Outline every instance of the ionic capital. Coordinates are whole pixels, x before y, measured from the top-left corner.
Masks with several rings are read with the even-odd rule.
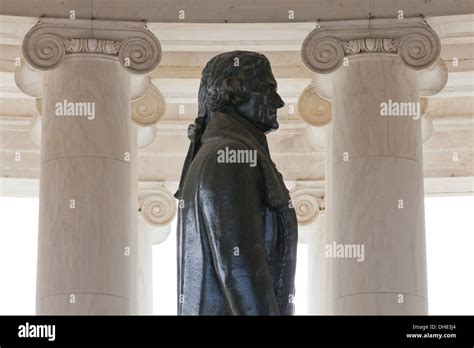
[[[147,223],[153,226],[158,227],[169,225],[175,217],[177,209],[176,200],[171,192],[164,186],[160,186],[155,188],[140,192],[139,203],[139,210],[142,216]]]
[[[127,70],[136,74],[143,74],[151,72],[159,63],[161,59],[161,48],[158,40],[142,23],[102,21],[98,20],[60,19],[49,19],[42,19],[24,37],[22,48],[24,57],[30,66],[36,69],[45,71],[53,69],[60,65],[66,56],[72,54],[99,54],[117,57],[121,65]]]
[[[144,95],[137,99],[132,102],[132,120],[138,125],[142,127],[148,127],[153,126],[159,122],[165,114],[166,108],[166,102],[164,97],[158,88],[152,84],[146,91]]]
[[[302,92],[298,100],[298,112],[303,121],[308,124],[315,127],[322,127],[330,123],[332,118],[331,114],[332,114],[331,102],[319,96],[316,92],[314,88],[310,85]]]
[[[319,214],[325,212],[325,198],[324,189],[318,186],[302,185],[296,185],[290,192],[292,203],[296,213],[299,225],[303,226],[308,225],[315,221]]]
[[[152,144],[156,137],[156,125],[164,116],[166,109],[166,101],[159,89],[154,85],[152,83],[143,96],[133,101],[132,102],[132,119],[134,123],[138,125],[138,149],[143,150]]]
[[[343,65],[345,57],[364,54],[378,54],[397,55],[405,65],[412,69],[420,70],[428,68],[435,64],[439,58],[441,47],[439,38],[435,31],[424,21],[418,18],[400,19],[379,19],[321,22],[319,26],[309,34],[303,42],[302,51],[302,59],[307,68],[316,73],[324,74],[333,72]]]

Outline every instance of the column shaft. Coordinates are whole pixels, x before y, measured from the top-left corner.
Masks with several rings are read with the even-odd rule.
[[[381,116],[381,103],[394,102],[419,102],[418,72],[407,68],[396,56],[378,55],[351,57],[349,67],[342,67],[335,72],[333,83],[333,116],[330,164],[330,207],[332,236],[335,243],[343,245],[363,245],[365,257],[362,262],[350,257],[334,259],[333,304],[334,314],[427,314],[427,291],[424,216],[424,206],[421,122],[410,117]]]
[[[45,72],[44,87],[41,158],[39,243],[37,285],[37,314],[131,314],[131,292],[130,247],[131,230],[136,229],[136,213],[132,213],[130,201],[137,192],[130,186],[136,179],[129,160],[135,153],[131,130],[130,89],[129,73],[124,70],[115,57],[90,54],[68,55],[58,68]],[[58,116],[58,103],[91,103],[81,105],[95,111],[95,117],[79,116],[81,106],[77,104],[72,116]]]
[[[149,314],[153,314],[153,242],[152,237],[153,231],[153,227],[148,225],[139,215],[138,219],[137,248],[138,259],[137,257],[137,266],[136,270],[137,274],[136,280],[137,296],[137,314],[142,315]]]
[[[333,261],[325,256],[325,246],[331,243],[328,232],[326,214],[320,213],[315,222],[311,225],[312,231],[308,235],[308,314],[319,315],[326,315],[331,314],[331,262]]]

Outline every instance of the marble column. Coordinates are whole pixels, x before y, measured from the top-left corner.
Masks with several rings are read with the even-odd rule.
[[[133,214],[139,213],[138,219],[133,221],[136,223],[136,233],[132,235],[132,245],[136,251],[132,256],[132,283],[133,313],[141,315],[148,314],[153,314],[153,279],[152,256],[153,234],[156,234],[157,226],[160,230],[161,225],[145,222],[151,221],[151,217],[149,218],[144,217],[154,213],[147,208],[143,214],[143,191],[136,195],[132,195],[134,206]],[[133,122],[132,127],[136,136],[137,150],[135,158],[138,158],[138,151],[143,150],[152,145],[156,137],[156,125],[162,118],[166,110],[166,103],[165,99],[157,87],[149,81],[149,85],[144,94],[134,100],[131,105],[131,118]],[[132,168],[136,173],[138,163],[134,162]],[[135,187],[140,184],[135,181]]]
[[[331,138],[332,107],[329,95],[325,95],[322,89],[322,96],[318,95],[313,87],[309,86],[301,94],[298,101],[298,112],[303,121],[307,124],[305,132],[308,141],[317,151],[326,151],[326,182],[325,187],[316,187],[305,185],[294,193],[305,191],[305,195],[314,195],[322,200],[323,206],[310,224],[300,223],[300,230],[305,233],[304,243],[308,244],[308,314],[319,315],[327,315],[332,314],[332,265],[333,259],[325,256],[325,247],[329,247],[332,242],[329,223],[333,220],[328,216],[332,210],[330,206],[331,186],[333,182],[330,171],[332,167],[327,165],[327,163],[332,163]],[[433,128],[433,124],[428,112],[427,97],[421,97],[421,114],[422,140],[424,144],[430,138]],[[318,86],[327,86],[323,79],[328,79],[327,75],[317,75],[312,83]],[[304,216],[314,209],[300,208],[298,216],[300,220],[307,220]]]
[[[139,208],[137,242],[136,277],[134,282],[136,289],[137,314],[153,314],[153,264],[152,249],[153,245],[164,242],[168,237],[171,231],[171,223],[176,215],[176,201],[172,193],[161,183],[145,182],[139,184]]]
[[[317,315],[324,315],[331,314],[331,259],[325,257],[325,248],[331,239],[328,233],[326,218],[325,199],[325,192],[324,183],[318,182],[319,183],[298,182],[296,186],[290,191],[294,207],[297,214],[300,236],[305,238],[299,242],[306,243],[308,249],[307,260],[308,264],[307,281],[307,314]]]
[[[127,23],[83,20],[43,19],[25,35],[22,48],[24,58],[31,67],[44,72],[42,84],[42,117],[39,232],[38,239],[37,314],[131,314],[134,310],[132,291],[132,255],[136,252],[132,243],[136,229],[136,171],[133,164],[136,160],[136,136],[132,127],[130,99],[137,93],[131,89],[131,73],[144,74],[151,72],[160,62],[161,50],[158,40],[140,23]]]
[[[327,256],[333,258],[332,306],[334,314],[427,314],[427,293],[422,146],[420,99],[420,81],[426,82],[421,71],[439,65],[440,44],[438,36],[426,23],[417,18],[401,20],[394,19],[323,22],[304,40],[301,55],[306,66],[317,74],[331,74],[315,86],[320,95],[332,98],[332,120],[328,161],[328,194],[330,198],[330,232],[333,246]],[[383,105],[409,105],[414,108],[405,116],[384,116]],[[444,83],[433,83],[439,91],[444,85]],[[433,74],[436,81],[444,74]]]

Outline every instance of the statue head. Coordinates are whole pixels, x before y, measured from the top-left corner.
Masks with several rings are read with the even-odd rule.
[[[234,51],[217,55],[208,62],[203,71],[199,93],[199,116],[205,118],[214,112],[219,111],[231,114],[237,114],[246,119],[264,133],[278,129],[277,114],[277,109],[284,106],[284,102],[278,94],[276,81],[272,73],[269,61],[264,55],[255,52],[241,51]]]
[[[269,61],[264,55],[255,52],[241,51],[234,51],[217,55],[208,62],[203,71],[199,92],[199,105],[198,116],[195,121],[188,129],[188,136],[191,141],[182,171],[179,188],[175,195],[176,198],[180,199],[185,179],[189,168],[194,157],[201,147],[201,137],[211,116],[216,112],[222,112],[237,117],[243,117],[264,133],[278,129],[277,114],[277,109],[284,106],[284,102],[276,91],[277,83],[272,73]]]

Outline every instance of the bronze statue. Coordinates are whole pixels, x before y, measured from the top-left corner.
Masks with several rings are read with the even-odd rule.
[[[191,142],[184,166],[178,191],[175,196],[181,201],[178,218],[178,315],[293,315],[294,280],[296,263],[297,235],[297,222],[288,191],[280,174],[271,159],[265,133],[278,129],[277,110],[285,105],[276,91],[277,84],[266,56],[253,52],[235,51],[217,55],[209,61],[203,71],[199,94],[199,112],[194,124],[189,126],[188,133]]]

